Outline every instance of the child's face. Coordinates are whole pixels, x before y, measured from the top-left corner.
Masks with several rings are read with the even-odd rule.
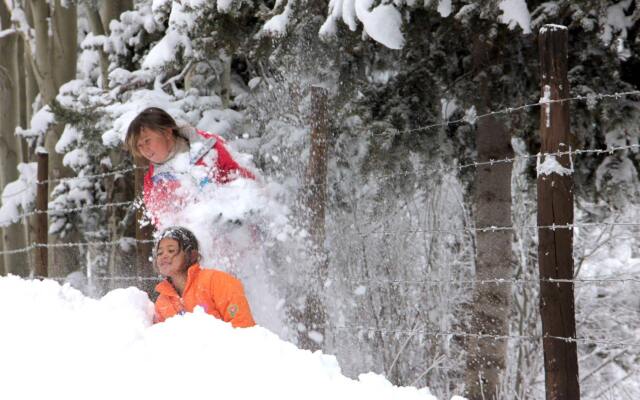
[[[166,161],[175,143],[172,132],[168,130],[161,132],[151,129],[143,128],[137,141],[136,145],[139,152],[148,160],[155,163],[161,163]]]
[[[156,256],[156,264],[160,274],[166,277],[174,277],[186,274],[185,261],[186,261],[185,252],[180,249],[178,242],[174,239],[168,238],[164,238],[159,243]]]

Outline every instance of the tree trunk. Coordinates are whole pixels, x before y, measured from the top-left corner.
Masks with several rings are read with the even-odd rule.
[[[31,61],[42,99],[42,104],[50,104],[54,100],[61,85],[75,78],[76,72],[77,50],[77,8],[75,4],[70,2],[66,7],[62,6],[61,0],[56,0],[51,7],[46,0],[33,0],[31,8],[35,33],[35,58]],[[63,156],[55,151],[55,146],[62,132],[63,127],[57,126],[51,128],[46,135],[44,144],[49,156],[49,179],[54,180],[71,174],[63,166],[62,162]],[[67,249],[59,248],[49,252],[49,273],[53,276],[66,276],[76,265],[69,260],[78,259],[76,248]],[[57,236],[49,237],[49,243],[54,243],[58,240]],[[55,183],[49,183],[50,192],[56,187]]]
[[[51,49],[52,57],[53,93],[51,97],[43,97],[43,104],[51,104],[57,94],[59,88],[65,83],[75,78],[76,74],[77,50],[77,13],[76,6],[69,3],[68,7],[65,7],[60,4],[62,0],[56,0],[52,15],[53,25],[53,36],[50,40],[48,48]],[[49,155],[49,172],[50,180],[64,176],[70,176],[69,171],[64,168],[62,162],[63,155],[56,152],[54,148],[62,133],[63,127],[57,126],[48,133],[44,143]],[[51,191],[55,185],[50,185]],[[40,43],[36,44],[39,48]]]
[[[24,66],[25,82],[24,81],[25,89],[24,110],[25,112],[24,123],[23,127],[28,128],[34,112],[33,106],[36,98],[40,91],[34,68],[34,61],[32,55],[30,46],[22,39],[23,46],[22,61]],[[30,26],[34,26],[32,8],[27,1],[25,9],[26,16]],[[33,152],[29,152],[29,156],[33,156]]]
[[[110,29],[109,25],[110,21],[115,19],[119,19],[121,13],[125,11],[133,9],[133,0],[102,0],[100,3],[100,15],[102,20],[102,24],[107,35],[110,33]]]
[[[476,282],[473,294],[473,310],[471,330],[476,336],[471,336],[468,342],[468,355],[466,377],[467,397],[471,400],[488,400],[495,399],[499,390],[500,379],[505,369],[507,360],[507,340],[487,336],[499,336],[508,335],[508,322],[511,291],[510,284],[504,283],[497,284]],[[474,215],[476,227],[481,228],[492,226],[511,226],[511,163],[477,166],[475,186],[475,210]],[[512,252],[511,248],[512,232],[508,230],[478,232],[476,239],[476,280],[504,279],[508,281],[511,277]],[[476,143],[479,163],[495,159],[511,158],[513,154],[509,135],[502,123],[493,117],[486,117],[477,121]],[[481,36],[474,44],[474,63],[477,70],[476,80],[479,85],[477,108],[479,114],[486,112],[490,103],[490,82],[492,78],[487,74],[490,46]]]
[[[109,257],[109,275],[113,277],[130,277],[133,279],[126,281],[112,281],[110,289],[129,286],[133,281],[136,275],[136,264],[137,246],[127,247],[126,250],[120,246],[111,246]],[[137,223],[136,218],[136,212],[129,209],[124,210],[119,207],[111,207],[109,218],[109,226],[108,231],[110,235],[109,241],[115,241],[126,237],[131,238],[135,237]],[[120,177],[115,178],[109,181],[108,185],[109,191],[108,202],[118,202],[133,201],[135,197],[135,177],[133,172]],[[116,166],[120,163],[114,163]]]
[[[106,33],[98,9],[89,3],[85,3],[85,8],[88,16],[92,31],[95,36],[104,36]],[[100,64],[101,74],[101,87],[106,90],[109,87],[108,72],[109,61],[107,56],[103,49],[99,49]]]
[[[232,54],[227,55],[225,51],[220,57],[222,61],[223,65],[223,71],[221,79],[221,86],[220,95],[222,100],[222,104],[224,108],[228,108],[230,106],[231,90],[231,68]]]
[[[50,20],[49,6],[47,0],[35,0],[31,2],[31,9],[33,17],[33,28],[35,31],[35,42],[31,45],[35,45],[34,56],[32,63],[34,72],[38,85],[43,104],[47,104],[54,99],[57,91],[53,73],[53,63],[51,38],[49,36]]]
[[[29,127],[31,119],[33,115],[33,106],[39,90],[33,67],[33,62],[31,49],[21,35],[19,43],[19,68],[21,87],[21,97],[20,101],[21,107],[21,120],[20,125],[25,129]],[[36,216],[32,216],[27,219],[26,239],[27,243],[35,243],[35,236]],[[30,162],[35,161],[34,149],[30,149],[26,140],[22,138],[23,148],[23,157],[24,162]],[[25,2],[24,9],[29,26],[33,26],[33,15],[30,2]],[[28,254],[30,269],[34,268],[36,255],[33,251]]]
[[[144,215],[144,205],[143,204],[137,209],[136,218],[135,230],[136,240],[136,275],[141,278],[147,278],[157,275],[154,270],[153,265],[150,259],[152,257],[153,245],[149,242],[153,236],[153,226],[148,221],[143,227],[142,222],[145,220]],[[140,167],[135,171],[135,196],[138,200],[143,198],[143,188],[145,171],[144,167],[148,165],[144,160],[137,158],[134,160],[136,167]],[[144,281],[139,287],[151,295],[154,291],[152,282],[148,281]]]
[[[28,123],[27,116],[27,95],[26,86],[27,72],[26,72],[24,55],[25,47],[23,38],[19,36],[18,39],[17,54],[18,76],[19,106],[18,105],[20,111],[18,125],[23,128],[26,128]],[[21,153],[20,158],[21,162],[28,162],[29,158],[29,150],[28,145],[25,139],[19,138]]]
[[[20,93],[18,67],[18,34],[14,33],[0,38],[0,83],[0,185],[2,189],[9,183],[18,179],[17,165],[21,160],[21,152],[20,139],[14,135],[20,118]],[[12,250],[26,247],[25,226],[23,222],[24,218],[16,223],[2,229],[2,242],[4,250]],[[4,254],[3,259],[6,273],[25,275],[28,270],[27,253]],[[0,19],[3,26],[10,26],[10,13],[4,1],[0,3]]]
[[[299,347],[314,350],[322,349],[325,332],[326,314],[323,292],[328,273],[328,261],[325,249],[325,218],[327,179],[328,133],[327,94],[326,90],[320,87],[315,86],[311,88],[312,118],[312,124],[310,155],[306,173],[305,204],[309,214],[307,223],[312,242],[310,256],[312,268],[302,321],[306,328],[299,336]]]

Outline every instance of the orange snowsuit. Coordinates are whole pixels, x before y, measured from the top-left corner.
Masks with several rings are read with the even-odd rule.
[[[155,303],[155,322],[161,322],[170,317],[187,312],[192,312],[196,306],[200,306],[207,313],[226,322],[231,322],[233,327],[250,327],[255,325],[241,282],[223,271],[207,269],[202,269],[197,263],[189,267],[187,281],[181,298],[172,284],[166,278],[156,286],[156,291],[160,294]]]

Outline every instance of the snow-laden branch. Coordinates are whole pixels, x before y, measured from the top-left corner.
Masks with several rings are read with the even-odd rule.
[[[404,46],[405,42],[401,29],[403,23],[401,14],[397,7],[392,4],[380,4],[372,9],[373,0],[331,0],[329,7],[329,14],[326,20],[320,29],[319,33],[321,37],[326,38],[337,35],[337,22],[341,20],[354,32],[357,28],[357,21],[362,23],[364,32],[371,38],[389,48],[394,49],[400,49]]]
[[[289,0],[286,5],[283,12],[272,17],[265,23],[261,30],[261,34],[270,36],[275,37],[280,37],[285,35],[288,24],[289,25],[292,14],[292,8],[296,1],[297,0]],[[274,6],[274,10],[281,6],[283,0],[278,0]]]
[[[403,20],[401,10],[418,7],[417,2],[408,0],[404,1],[384,2],[374,7],[374,0],[331,0],[328,7],[328,15],[319,32],[320,36],[326,39],[337,35],[337,22],[342,21],[352,31],[356,31],[358,24],[362,24],[364,33],[376,41],[391,49],[403,49],[405,40],[402,30]],[[508,25],[511,30],[520,27],[525,34],[531,33],[531,17],[525,0],[502,0],[497,4],[501,14],[495,17],[499,22]],[[452,0],[439,0],[434,8],[442,18],[447,18],[454,14]],[[473,10],[478,9],[474,4],[461,7],[455,15],[455,19],[462,19]]]

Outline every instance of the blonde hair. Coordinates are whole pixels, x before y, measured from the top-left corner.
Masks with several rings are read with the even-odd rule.
[[[143,129],[150,129],[156,131],[161,132],[167,129],[171,130],[174,136],[179,136],[178,131],[179,129],[173,117],[161,108],[153,107],[149,107],[141,112],[133,119],[128,128],[125,140],[125,148],[135,157],[144,158],[137,148],[137,142]]]

